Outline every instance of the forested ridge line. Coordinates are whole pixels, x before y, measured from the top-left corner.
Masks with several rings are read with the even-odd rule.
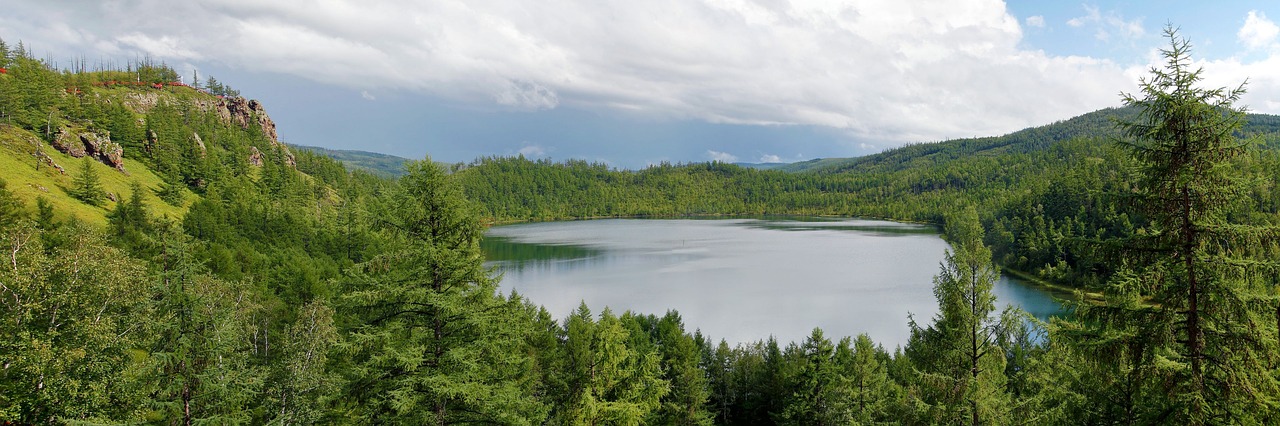
[[[584,162],[553,163],[491,157],[465,167],[445,167],[428,159],[409,163],[396,180],[347,169],[338,161],[278,144],[260,105],[180,87],[96,85],[94,81],[172,81],[177,74],[165,64],[142,60],[114,70],[59,70],[0,40],[0,161],[0,334],[0,416],[0,421],[36,424],[776,424],[1280,424],[1280,307],[1277,155],[1275,131],[1248,128],[1235,90],[1201,88],[1184,40],[1170,30],[1166,64],[1123,101],[1131,111],[1108,136],[1070,137],[1022,151],[993,141],[959,143],[960,148],[912,146],[928,155],[887,155],[840,173],[788,173],[748,170],[726,164],[661,165],[630,173]],[[932,284],[940,313],[910,320],[911,337],[903,348],[885,348],[865,336],[827,336],[818,328],[800,342],[761,341],[735,346],[698,332],[678,314],[595,311],[584,305],[563,320],[516,294],[502,294],[478,247],[488,219],[544,220],[582,216],[716,214],[824,214],[894,218],[940,224],[952,245]],[[1044,325],[1013,309],[998,313],[991,290],[1001,263],[1100,294],[1101,304],[1075,306],[1073,314]],[[98,147],[80,157],[52,149],[55,143]]]
[[[724,163],[661,164],[634,171],[614,169],[605,164],[574,160],[559,162],[512,157],[489,157],[455,167],[469,198],[479,204],[488,223],[622,217],[666,217],[738,215],[826,215],[870,218],[942,225],[945,214],[957,205],[974,204],[988,233],[985,242],[994,249],[998,264],[1055,284],[1083,288],[1106,280],[1108,271],[1097,268],[1097,252],[1081,246],[1085,241],[1131,235],[1144,226],[1143,217],[1119,195],[1134,185],[1136,163],[1115,143],[1121,137],[1115,121],[1130,120],[1139,113],[1133,108],[1112,108],[1003,136],[911,145],[821,168],[797,172],[752,169]],[[1259,149],[1248,157],[1235,159],[1232,165],[1260,180],[1247,191],[1252,204],[1237,213],[1259,223],[1274,223],[1280,204],[1280,115],[1247,114],[1236,136],[1257,142]]]

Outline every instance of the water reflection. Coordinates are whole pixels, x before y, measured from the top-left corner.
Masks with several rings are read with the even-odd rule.
[[[680,311],[690,329],[699,328],[712,337],[737,342],[753,341],[773,335],[783,341],[800,340],[816,325],[835,337],[866,332],[888,347],[906,342],[908,312],[923,322],[933,317],[937,310],[932,293],[932,276],[937,273],[946,245],[932,227],[877,221],[823,218],[742,218],[709,220],[620,219],[526,224],[492,227],[482,245],[492,264],[505,275],[501,285],[505,290],[514,289],[547,308],[557,319],[566,316],[583,300],[596,312],[608,305],[618,312],[624,310],[660,314],[671,308]],[[1000,301],[1021,306],[1043,318],[1061,309],[1047,294],[1005,278],[995,288]]]

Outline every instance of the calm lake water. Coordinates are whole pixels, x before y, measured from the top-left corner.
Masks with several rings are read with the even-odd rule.
[[[851,336],[864,332],[889,349],[907,342],[909,312],[924,326],[938,312],[932,292],[932,277],[938,272],[947,246],[933,227],[870,220],[811,218],[763,219],[616,219],[522,224],[490,228],[482,245],[492,265],[505,275],[500,285],[504,292],[515,289],[559,319],[566,317],[584,300],[595,314],[608,305],[617,315],[626,310],[661,315],[671,308],[679,311],[688,330],[698,329],[717,341],[748,342],[775,336],[782,343],[802,340],[817,325],[830,337]],[[994,287],[1000,307],[1012,303],[1042,318],[1060,312],[1061,307],[1046,293],[1006,277]]]

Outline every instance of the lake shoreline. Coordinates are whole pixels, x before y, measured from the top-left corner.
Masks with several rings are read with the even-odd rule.
[[[614,310],[653,314],[675,309],[705,333],[737,342],[751,342],[770,335],[788,339],[801,339],[817,325],[834,335],[851,336],[866,332],[879,341],[895,344],[906,342],[908,314],[932,318],[937,308],[931,286],[944,252],[950,247],[935,226],[874,219],[807,215],[701,215],[589,220],[525,222],[491,228],[481,247],[504,275],[500,288],[517,291],[557,316],[568,314],[584,300],[594,311],[608,305]],[[1061,304],[1039,287],[1008,274],[997,287],[1009,289],[1000,298],[1042,316],[1057,312]],[[913,229],[917,232],[894,232],[894,228]]]

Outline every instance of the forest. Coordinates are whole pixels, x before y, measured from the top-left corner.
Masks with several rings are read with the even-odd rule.
[[[448,166],[425,159],[408,163],[398,178],[351,168],[316,151],[292,150],[278,141],[264,110],[212,76],[181,86],[172,67],[144,59],[118,69],[64,70],[0,40],[0,245],[0,333],[0,422],[20,424],[656,424],[739,425],[943,424],[1280,424],[1280,117],[1248,114],[1236,104],[1244,88],[1204,88],[1189,55],[1190,43],[1169,29],[1164,67],[1153,70],[1118,107],[1002,136],[918,144],[795,172],[747,169],[723,163],[664,164],[630,172],[588,162],[490,158]],[[493,223],[586,218],[748,214],[839,215],[937,224],[951,246],[932,283],[940,312],[934,317],[912,319],[909,342],[889,349],[865,336],[827,336],[819,328],[801,342],[766,340],[734,346],[701,333],[677,313],[613,312],[584,305],[560,319],[516,293],[502,294],[478,244]],[[1016,310],[998,311],[990,288],[1003,270],[1072,290],[1071,315],[1041,323]],[[54,148],[81,142],[94,149],[78,156]]]

